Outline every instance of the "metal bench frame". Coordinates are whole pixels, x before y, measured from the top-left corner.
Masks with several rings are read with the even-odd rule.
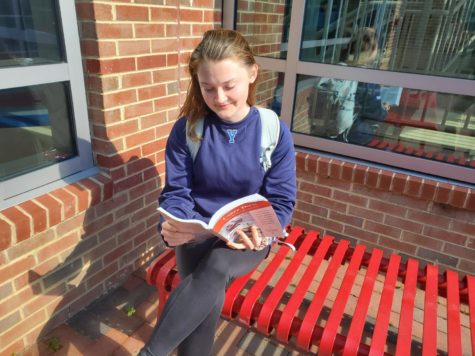
[[[383,250],[377,249],[368,252],[363,244],[352,247],[346,239],[336,242],[332,236],[319,237],[316,231],[305,232],[300,226],[290,230],[286,241],[296,246],[297,251],[293,252],[285,245],[274,247],[275,253],[259,276],[248,290],[244,288],[249,282],[253,272],[234,281],[227,290],[222,316],[227,319],[231,319],[266,336],[270,336],[285,344],[289,343],[301,350],[309,351],[313,344],[318,346],[318,355],[328,355],[335,353],[346,355],[390,355],[385,351],[392,304],[397,280],[404,284],[399,322],[402,326],[396,333],[395,355],[410,355],[413,340],[412,329],[415,299],[417,288],[425,289],[422,346],[422,355],[437,355],[437,319],[438,297],[446,298],[448,355],[462,355],[462,343],[471,342],[472,353],[475,354],[475,276],[467,275],[460,279],[457,272],[447,270],[439,275],[437,266],[430,264],[420,269],[418,260],[410,259],[403,264],[399,255],[393,254],[388,258],[383,257]],[[179,283],[174,250],[167,250],[153,261],[147,271],[148,282],[159,290],[159,316],[170,291]],[[360,293],[351,320],[351,324],[344,336],[338,332],[348,299],[357,274],[362,267],[366,270]],[[384,283],[370,343],[366,344],[361,340],[365,326],[367,314],[376,279],[384,277]],[[324,327],[316,324],[340,265],[348,264],[336,297]],[[327,268],[316,289],[309,305],[305,306],[303,317],[298,317],[298,312],[320,265],[324,259],[329,260]],[[460,303],[468,304],[471,340],[462,340],[461,333]],[[293,291],[283,307],[278,308],[286,291],[306,256],[310,260]],[[267,296],[263,299],[262,294],[269,287],[269,283],[285,259],[289,261],[284,271]]]

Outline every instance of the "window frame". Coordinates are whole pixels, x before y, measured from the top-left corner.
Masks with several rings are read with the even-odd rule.
[[[255,57],[261,69],[285,72],[281,114],[283,120],[291,127],[294,104],[297,75],[299,74],[369,82],[384,85],[454,94],[474,96],[475,90],[475,80],[459,78],[389,71],[374,69],[343,66],[302,61],[299,58],[306,1],[293,1],[291,10],[287,59],[279,59],[267,57]],[[327,155],[345,156],[352,159],[361,160],[379,167],[388,167],[394,171],[411,171],[410,175],[435,176],[467,184],[475,184],[475,169],[409,156],[331,140],[299,133],[292,132],[294,145],[317,152],[322,152]],[[223,2],[223,28],[236,29],[235,20],[237,2]]]
[[[65,52],[65,62],[50,64],[35,65],[24,67],[10,67],[0,68],[0,89],[5,89],[60,82],[65,82],[69,84],[70,92],[66,94],[70,99],[71,122],[75,136],[77,147],[77,156],[67,160],[0,182],[0,208],[4,208],[64,185],[83,177],[94,174],[97,170],[94,166],[91,143],[85,87],[77,19],[75,6],[74,2],[66,0],[57,0],[59,21],[64,43],[62,44]]]

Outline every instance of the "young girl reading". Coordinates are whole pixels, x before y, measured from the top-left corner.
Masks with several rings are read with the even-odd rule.
[[[175,216],[186,219],[198,219],[207,222],[214,212],[227,203],[250,194],[259,193],[270,201],[283,228],[289,223],[295,203],[296,186],[294,149],[289,129],[281,121],[278,143],[271,157],[272,164],[269,170],[264,170],[260,163],[261,122],[258,109],[254,105],[258,67],[248,44],[239,33],[229,30],[210,30],[204,34],[203,39],[191,55],[189,62],[191,81],[187,96],[180,113],[180,118],[173,127],[166,146],[166,183],[159,199],[160,205]],[[257,228],[253,227],[249,236],[242,231],[238,232],[240,238],[234,242],[225,242],[215,237],[200,239],[185,231],[181,231],[169,221],[163,221],[159,228],[166,244],[175,249],[181,282],[169,297],[161,316],[149,340],[138,355],[166,355],[176,349],[179,355],[209,355],[213,346],[214,336],[224,300],[226,286],[236,277],[246,274],[261,262],[268,254],[270,247],[262,242],[269,240],[259,235]],[[186,138],[201,141],[196,157],[192,157]],[[195,127],[200,120],[203,125],[202,134],[197,134]]]

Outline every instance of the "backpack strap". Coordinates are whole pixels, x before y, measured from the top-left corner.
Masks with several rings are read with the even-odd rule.
[[[280,125],[279,118],[276,113],[272,110],[264,108],[256,108],[258,109],[261,121],[261,145],[260,162],[263,168],[266,173],[272,166],[271,158],[272,154],[276,147],[278,142],[280,131]],[[186,134],[186,142],[192,158],[194,162],[202,141],[194,141]],[[198,137],[202,137],[204,128],[204,119],[202,118],[196,122],[195,131]],[[186,132],[188,132],[188,120],[186,123]]]
[[[193,161],[195,160],[196,156],[201,144],[201,139],[203,134],[204,124],[204,120],[205,119],[201,118],[196,122],[195,131],[196,135],[200,138],[200,140],[193,140],[187,135],[189,124],[188,119],[186,122],[186,126],[185,130],[186,134],[186,142],[191,155]]]
[[[272,164],[271,158],[272,154],[276,147],[279,139],[280,129],[280,125],[279,118],[276,113],[272,110],[264,108],[258,108],[260,116],[261,122],[261,147],[260,162],[263,168],[266,172],[271,168]]]

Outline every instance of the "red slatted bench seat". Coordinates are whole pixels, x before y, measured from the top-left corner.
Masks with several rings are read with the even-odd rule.
[[[318,355],[329,355],[333,353],[347,355],[409,355],[413,354],[434,355],[475,355],[475,277],[470,275],[460,277],[458,273],[450,270],[440,274],[437,265],[428,265],[422,268],[417,260],[409,259],[403,263],[399,255],[393,254],[387,259],[379,248],[368,251],[362,244],[352,248],[347,240],[336,241],[330,235],[320,237],[316,231],[305,232],[302,228],[296,227],[290,230],[286,241],[295,245],[298,251],[293,252],[285,245],[274,245],[271,255],[254,271],[234,281],[227,290],[222,316],[279,341],[301,350],[314,352],[318,349]],[[152,262],[147,271],[148,282],[159,290],[159,314],[171,290],[175,288],[179,281],[173,249],[167,250]]]

